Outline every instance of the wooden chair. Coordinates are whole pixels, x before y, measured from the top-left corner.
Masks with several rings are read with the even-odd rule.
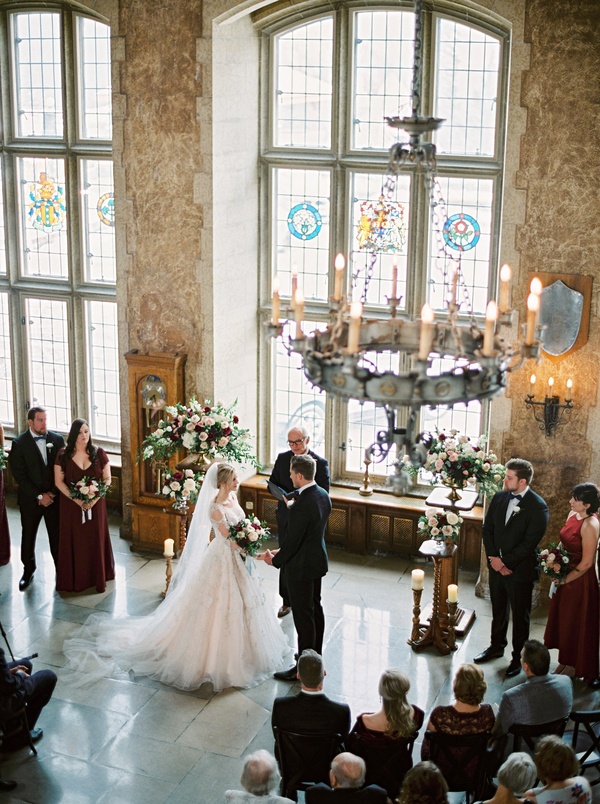
[[[535,750],[535,746],[538,738],[547,735],[555,735],[562,737],[567,723],[569,719],[569,715],[565,717],[542,724],[534,725],[514,724],[509,728],[509,733],[513,735],[513,752],[521,751],[521,745],[523,740],[532,754]]]
[[[330,734],[304,734],[287,731],[274,726],[273,730],[277,749],[277,757],[282,778],[281,785],[281,795],[297,801],[297,790],[304,790],[312,784],[322,782],[329,784],[329,772],[332,759],[343,750],[342,739],[340,733]]]
[[[600,710],[572,711],[569,719],[575,724],[573,730],[565,733],[563,739],[572,745],[581,766],[582,773],[591,768],[595,768],[599,777],[590,782],[590,785],[600,784]]]
[[[427,730],[425,737],[429,742],[430,748],[430,758],[439,768],[447,782],[450,791],[464,793],[467,804],[471,799],[486,798],[485,789],[487,782],[486,774],[488,755],[488,745],[491,738],[491,733],[487,732],[470,735],[456,735],[435,731]]]
[[[7,717],[4,721],[0,722],[0,745],[4,744],[4,740],[11,739],[23,733],[25,737],[25,743],[37,757],[37,751],[31,738],[31,734],[27,718],[26,708],[24,706]],[[7,730],[6,723],[14,720],[18,720],[18,724]]]
[[[387,740],[374,740],[364,736],[358,732],[351,732],[345,740],[347,750],[364,759],[366,766],[366,785],[375,784],[385,789],[390,799],[395,800],[399,793],[400,788],[405,775],[413,766],[412,753],[418,730],[409,739]]]

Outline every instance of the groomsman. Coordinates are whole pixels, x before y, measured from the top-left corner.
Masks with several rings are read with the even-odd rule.
[[[321,582],[328,569],[328,558],[325,543],[325,532],[331,508],[330,496],[314,482],[316,463],[310,455],[297,455],[292,458],[290,474],[294,488],[299,492],[289,510],[289,524],[287,540],[281,548],[272,552],[268,551],[264,554],[264,561],[280,569],[285,567],[287,584],[298,643],[298,657],[309,648],[322,655],[324,628],[324,616],[321,600]],[[296,664],[288,670],[276,672],[274,677],[284,680],[295,680],[297,671]]]
[[[59,531],[59,505],[58,492],[54,484],[54,464],[57,453],[65,444],[64,439],[60,434],[47,430],[47,414],[45,408],[39,406],[30,409],[27,414],[29,429],[13,441],[9,458],[10,467],[14,478],[18,485],[18,503],[20,508],[22,529],[21,558],[23,565],[23,575],[19,582],[19,590],[24,591],[31,582],[36,568],[35,547],[38,528],[43,517],[45,522],[52,556],[56,566],[58,555]]]
[[[475,663],[483,663],[502,656],[507,643],[507,633],[510,609],[512,613],[512,659],[506,671],[506,677],[513,677],[521,672],[520,656],[524,644],[529,637],[530,616],[533,586],[538,576],[536,566],[536,548],[543,537],[547,526],[549,515],[548,507],[543,499],[529,487],[534,474],[532,465],[526,460],[516,458],[507,461],[504,490],[494,495],[483,526],[483,542],[490,567],[489,580],[492,609],[491,645],[473,659]]]
[[[330,479],[328,461],[309,449],[310,436],[307,429],[303,427],[293,427],[288,433],[288,444],[290,449],[279,454],[276,460],[269,480],[289,494],[294,491],[290,475],[290,465],[292,458],[296,455],[310,455],[316,463],[315,483],[328,493],[330,486]],[[276,510],[276,516],[278,528],[278,537],[280,548],[286,543],[288,529],[288,506],[284,501],[279,501]],[[283,601],[278,613],[278,617],[283,617],[290,612],[290,600],[286,586],[285,571],[281,570],[279,576],[279,593]]]

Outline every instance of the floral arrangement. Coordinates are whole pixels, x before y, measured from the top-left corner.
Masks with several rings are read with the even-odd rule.
[[[555,581],[560,581],[570,572],[570,555],[560,542],[557,544],[553,542],[544,549],[538,552],[538,567],[546,576]]]
[[[229,406],[219,403],[211,404],[209,400],[202,402],[192,398],[187,405],[180,404],[166,407],[165,411],[170,418],[160,420],[158,428],[144,439],[141,450],[141,456],[144,460],[161,461],[166,460],[181,449],[197,454],[209,462],[218,457],[241,463],[248,462],[260,469],[260,465],[252,453],[249,442],[249,430],[240,428],[238,416],[234,412],[237,402]]]
[[[85,476],[80,480],[71,484],[70,491],[71,498],[83,501],[84,505],[82,509],[82,524],[92,519],[92,511],[89,506],[98,499],[105,497],[109,489],[109,484],[101,480]]]
[[[202,474],[198,472],[194,473],[190,468],[183,471],[176,470],[168,472],[164,475],[163,480],[162,495],[172,500],[172,506],[177,510],[187,509],[188,504],[196,502],[202,483]]]
[[[263,540],[269,538],[270,532],[265,523],[261,523],[255,516],[251,518],[244,518],[234,525],[229,526],[229,538],[236,542],[242,551],[242,557],[245,561],[245,555],[253,556],[257,554],[261,548]]]
[[[463,518],[457,513],[453,511],[434,508],[427,508],[422,516],[418,519],[418,529],[426,534],[428,538],[440,541],[452,541],[456,543],[458,539],[463,521]]]
[[[469,482],[478,483],[484,495],[489,497],[501,490],[506,470],[493,452],[487,450],[487,436],[482,434],[474,444],[466,435],[459,435],[458,431],[453,429],[449,434],[437,431],[428,450],[428,455],[423,469],[434,474],[434,481],[462,488]]]

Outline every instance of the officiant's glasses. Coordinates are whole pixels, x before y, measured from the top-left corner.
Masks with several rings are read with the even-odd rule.
[[[295,446],[300,446],[305,441],[306,437],[303,437],[303,438],[295,440],[288,440],[288,444],[290,447]]]

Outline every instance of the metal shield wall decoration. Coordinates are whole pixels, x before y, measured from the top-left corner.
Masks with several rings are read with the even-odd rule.
[[[580,330],[584,305],[584,295],[578,291],[574,290],[560,280],[543,288],[541,300],[540,315],[540,324],[546,326],[543,342],[543,350],[553,356],[563,355],[573,347],[576,341]]]

